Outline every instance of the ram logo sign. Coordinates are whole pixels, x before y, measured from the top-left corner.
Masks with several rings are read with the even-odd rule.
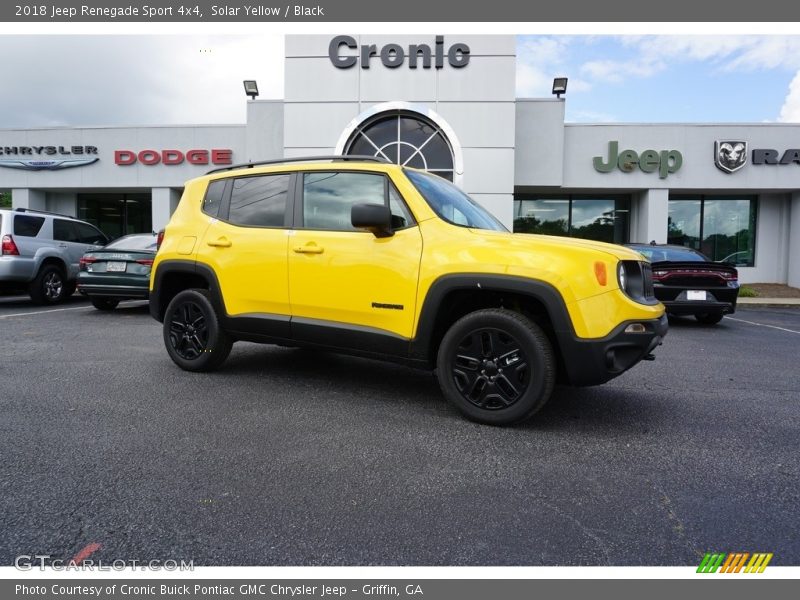
[[[732,173],[742,168],[747,162],[747,141],[717,141],[715,145],[715,163],[718,168],[727,173]]]

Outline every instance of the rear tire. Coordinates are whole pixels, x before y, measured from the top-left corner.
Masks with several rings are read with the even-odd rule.
[[[165,312],[163,327],[163,336],[165,345],[170,358],[181,368],[188,371],[205,372],[217,369],[226,359],[232,348],[232,339],[221,327],[218,316],[211,302],[208,291],[199,289],[189,289],[178,293],[169,304]]]
[[[551,395],[556,377],[556,363],[550,341],[538,325],[522,314],[504,309],[483,309],[468,314],[451,326],[442,340],[437,357],[437,376],[445,398],[470,420],[493,425],[506,425],[520,422],[530,418],[545,405]]]
[[[724,315],[720,312],[711,312],[709,313],[701,313],[694,315],[697,321],[703,324],[709,325],[713,325],[719,323],[722,319]]]
[[[95,308],[102,311],[110,311],[115,309],[119,305],[119,300],[112,298],[91,298],[91,302],[94,307]]]
[[[42,266],[37,275],[29,285],[29,294],[34,303],[41,305],[52,305],[57,304],[65,299],[67,288],[66,278],[62,270],[55,265],[51,264]]]

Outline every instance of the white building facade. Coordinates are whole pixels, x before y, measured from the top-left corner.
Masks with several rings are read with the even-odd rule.
[[[669,242],[692,246],[715,259],[736,262],[743,282],[787,283],[800,288],[800,124],[618,124],[584,125],[564,123],[565,99],[516,99],[516,41],[514,36],[354,35],[286,36],[284,100],[249,100],[245,125],[114,128],[68,128],[0,131],[0,190],[10,190],[14,207],[64,213],[88,220],[113,236],[162,228],[177,204],[185,181],[216,167],[261,160],[327,154],[367,154],[435,172],[455,182],[514,231],[566,235],[616,242]]]

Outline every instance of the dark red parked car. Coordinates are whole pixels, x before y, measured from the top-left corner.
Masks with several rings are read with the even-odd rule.
[[[672,315],[694,315],[699,322],[706,324],[716,324],[727,314],[731,314],[735,312],[739,289],[737,269],[729,263],[715,262],[699,252],[685,246],[634,243],[625,245],[639,252],[651,262],[655,297],[664,304],[668,313]]]

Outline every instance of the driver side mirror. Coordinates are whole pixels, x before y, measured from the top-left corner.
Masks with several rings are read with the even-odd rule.
[[[393,235],[392,216],[390,208],[381,204],[371,204],[365,203],[353,205],[351,209],[351,223],[354,227],[367,230],[374,234],[377,238],[389,237]]]

